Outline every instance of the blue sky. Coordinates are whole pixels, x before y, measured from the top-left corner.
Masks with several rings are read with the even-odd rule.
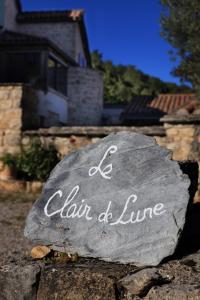
[[[170,72],[174,65],[168,54],[170,47],[160,36],[160,27],[159,22],[161,7],[158,0],[22,0],[23,10],[40,10],[84,8],[86,13],[85,19],[89,37],[90,50],[98,49],[103,54],[103,58],[112,60],[115,64],[130,64],[134,65],[139,69],[146,73],[160,78],[164,80],[178,83],[179,79],[172,76]]]

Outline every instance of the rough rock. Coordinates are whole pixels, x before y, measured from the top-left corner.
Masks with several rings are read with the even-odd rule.
[[[32,263],[28,263],[23,266],[18,265],[13,263],[9,263],[8,265],[2,265],[0,268],[0,299],[4,300],[36,300],[37,292],[38,277],[40,274],[40,269],[39,265]]]
[[[124,290],[124,294],[125,294],[127,298],[129,298],[134,295],[143,296],[145,296],[152,286],[157,285],[167,280],[169,280],[169,278],[163,279],[156,268],[147,268],[140,271],[130,275],[128,275],[118,282],[118,286],[119,286]]]
[[[168,286],[157,286],[152,288],[145,299],[146,300],[153,300],[157,299],[168,300],[199,300],[200,298],[200,285],[198,284],[188,285],[190,284],[172,284]]]
[[[14,264],[10,262],[0,268],[0,299],[7,300],[56,300],[137,300],[141,299],[148,300],[200,300],[200,250],[179,260],[172,260],[155,268],[137,268],[133,266],[105,262],[94,259],[88,259],[80,258],[77,262],[61,263],[53,263],[45,265],[37,262],[35,263],[25,260]]]
[[[39,199],[34,205],[27,219],[25,231],[26,236],[40,244],[53,245],[55,249],[78,254],[87,257],[95,257],[110,261],[114,261],[122,263],[134,263],[138,265],[157,265],[165,258],[174,253],[183,228],[185,223],[185,217],[189,199],[189,178],[183,174],[178,163],[170,159],[170,151],[159,147],[153,138],[138,134],[122,132],[117,134],[112,134],[95,144],[73,153],[63,159],[52,172]]]
[[[107,273],[106,273],[104,268],[101,269],[94,265],[92,268],[86,265],[78,265],[74,268],[73,266],[67,265],[65,267],[53,266],[55,267],[46,268],[42,273],[40,282],[38,292],[37,300],[52,300],[56,299],[69,300],[116,300],[116,290],[114,273],[115,267],[113,267],[113,271],[109,273],[109,269]]]

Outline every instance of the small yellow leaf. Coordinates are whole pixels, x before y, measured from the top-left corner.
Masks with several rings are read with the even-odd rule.
[[[31,254],[32,258],[37,259],[41,259],[47,256],[51,251],[51,249],[49,247],[45,246],[38,246],[34,247],[31,251]]]

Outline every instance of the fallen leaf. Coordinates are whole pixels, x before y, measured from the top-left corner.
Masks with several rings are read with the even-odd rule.
[[[49,247],[45,246],[38,246],[34,247],[31,251],[31,254],[32,258],[37,259],[41,259],[47,256],[51,251],[51,249]]]

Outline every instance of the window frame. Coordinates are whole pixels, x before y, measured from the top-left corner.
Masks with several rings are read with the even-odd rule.
[[[68,65],[64,63],[52,54],[49,54],[47,60],[47,83],[48,87],[49,87],[62,94],[66,96],[68,95],[67,84],[68,69]],[[52,61],[55,65],[55,69],[53,79],[53,84],[50,84],[49,75],[49,61]],[[65,84],[61,83],[62,82],[60,79],[59,75],[60,67],[64,69],[65,73],[64,75],[65,77]]]

